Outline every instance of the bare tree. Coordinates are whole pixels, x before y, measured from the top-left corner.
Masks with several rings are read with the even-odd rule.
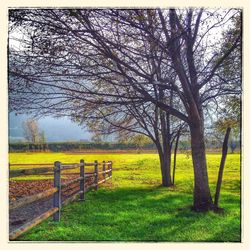
[[[204,108],[210,102],[220,96],[234,94],[238,91],[238,86],[230,85],[218,74],[223,63],[241,43],[241,33],[237,33],[231,37],[232,41],[225,49],[221,50],[222,44],[219,35],[220,31],[230,24],[232,18],[240,14],[240,10],[168,9],[136,9],[132,10],[106,9],[87,10],[81,9],[34,9],[30,10],[12,10],[10,14],[11,29],[20,26],[25,34],[21,49],[17,50],[11,49],[9,56],[9,75],[10,107],[15,110],[28,110],[41,114],[67,115],[75,117],[75,105],[84,101],[104,105],[127,105],[131,103],[151,103],[162,110],[164,116],[171,115],[187,123],[190,127],[192,155],[194,170],[194,209],[199,211],[214,208],[210,192],[207,172],[204,137]],[[165,102],[164,97],[171,92],[180,100],[178,106]],[[216,30],[216,34],[211,31]]]
[[[29,142],[34,143],[38,143],[40,140],[40,133],[37,121],[36,121],[32,119],[29,119],[23,122],[23,130],[25,139]]]
[[[170,118],[170,115],[166,115],[161,109],[151,103],[138,104],[132,102],[128,105],[108,105],[110,106],[102,105],[95,105],[87,103],[83,104],[81,109],[78,109],[76,117],[81,115],[81,122],[87,125],[91,132],[93,132],[98,136],[104,136],[112,134],[112,133],[118,135],[118,138],[124,138],[133,137],[139,134],[148,137],[155,145],[158,151],[160,162],[162,181],[162,185],[166,187],[172,186],[171,173],[171,151],[174,139],[175,139],[179,131],[185,127],[184,123],[174,117]]]

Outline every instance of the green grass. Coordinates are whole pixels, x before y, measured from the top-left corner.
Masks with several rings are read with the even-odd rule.
[[[87,193],[85,203],[75,202],[63,208],[60,222],[54,222],[49,219],[20,237],[20,240],[29,240],[48,241],[52,240],[89,241],[210,241],[240,242],[241,238],[240,213],[240,154],[229,154],[226,162],[220,199],[220,206],[225,209],[224,214],[216,214],[212,212],[204,213],[195,213],[189,209],[192,202],[193,177],[192,160],[183,154],[177,155],[176,186],[168,189],[160,187],[161,179],[158,156],[154,154],[88,155],[83,155],[56,153],[37,153],[32,154],[18,153],[10,153],[10,163],[26,163],[53,162],[57,160],[64,162],[78,162],[82,158],[87,162],[107,160],[113,160],[113,179],[105,184],[96,192]],[[212,194],[214,194],[220,158],[220,154],[208,154],[207,159],[210,185]],[[37,176],[29,176],[30,181]]]

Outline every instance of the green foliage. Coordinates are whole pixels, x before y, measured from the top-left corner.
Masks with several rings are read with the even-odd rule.
[[[224,102],[225,108],[222,110],[223,114],[222,116],[221,114],[221,118],[216,124],[218,129],[223,131],[228,127],[235,128],[239,127],[241,118],[241,101],[240,96],[230,96],[229,98],[228,96]]]
[[[31,151],[39,152],[41,151],[60,152],[81,151],[90,150],[135,150],[133,149],[142,150],[157,150],[154,144],[150,142],[150,141],[146,136],[141,138],[136,136],[136,138],[128,139],[127,141],[123,140],[117,143],[101,142],[94,142],[90,143],[82,142],[62,142],[40,143],[36,143],[18,142],[9,144],[9,152],[33,152]],[[207,138],[206,143],[208,149],[221,148],[222,144],[217,141],[213,141]],[[178,149],[182,151],[190,150],[190,141],[186,140],[180,140]],[[238,147],[239,142],[235,141]],[[222,134],[225,131],[222,129]]]
[[[241,113],[241,96],[242,74],[242,55],[241,51],[242,45],[240,38],[241,38],[241,26],[242,24],[241,15],[236,15],[233,19],[233,23],[223,35],[224,41],[220,50],[224,51],[231,47],[234,42],[238,39],[238,45],[236,49],[228,56],[222,65],[220,75],[227,84],[227,88],[235,91],[236,94],[232,95],[233,91],[232,91],[231,95],[226,95],[220,98],[220,105],[221,109],[218,121],[215,124],[217,131],[224,133],[228,127],[232,127],[233,137],[237,137],[240,131]]]
[[[152,145],[152,140],[147,136],[140,134],[134,134],[136,135],[118,138],[121,140],[119,141],[128,145],[129,144],[135,145],[137,149],[141,149],[147,147],[148,145]]]
[[[239,242],[241,238],[240,213],[240,154],[229,154],[227,158],[225,168],[219,205],[225,209],[225,214],[205,213],[196,213],[190,210],[190,205],[192,205],[193,177],[192,159],[183,154],[177,154],[176,186],[167,189],[160,186],[161,182],[161,176],[158,154],[122,154],[118,155],[100,154],[85,155],[77,154],[51,153],[10,153],[10,163],[28,163],[49,162],[53,162],[57,160],[64,162],[78,162],[82,157],[86,162],[113,160],[113,178],[105,184],[96,192],[88,192],[84,203],[78,202],[72,203],[62,208],[62,220],[58,223],[54,222],[50,218],[24,235],[19,239],[30,241],[70,240],[95,241],[101,240],[110,241],[220,241],[224,242],[231,241]],[[214,194],[221,155],[217,154],[207,154],[208,164],[208,171],[212,194]]]
[[[238,147],[240,148],[240,134],[241,114],[241,97],[239,96],[230,96],[226,98],[225,97],[224,103],[225,107],[222,111],[220,117],[215,124],[215,128],[221,138],[223,137],[227,128],[230,127],[232,128],[229,139],[230,143],[229,144],[231,148],[231,152],[234,152],[235,148]]]
[[[48,151],[56,152],[67,151],[71,151],[78,150],[76,151],[87,150],[91,150],[95,149],[100,150],[122,150],[137,149],[138,145],[134,142],[128,143],[121,143],[95,142],[91,143],[79,142],[56,142],[54,143],[48,143],[44,144],[38,143],[11,143],[9,144],[9,148],[10,152],[17,152],[38,151]],[[146,144],[142,144],[141,149],[155,149],[155,148],[154,144],[150,143]]]

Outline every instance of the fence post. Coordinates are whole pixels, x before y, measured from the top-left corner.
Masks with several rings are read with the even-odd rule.
[[[94,165],[95,171],[94,169],[95,174],[94,183],[96,184],[95,189],[96,191],[98,188],[98,161],[96,160],[94,161]]]
[[[108,175],[109,177],[112,176],[112,161],[107,162],[110,164],[108,166],[110,167],[108,167],[110,171],[109,171]]]
[[[107,162],[108,170],[110,170],[110,161]],[[110,177],[110,171],[108,171],[108,177]]]
[[[111,165],[110,177],[111,175],[112,177],[112,165],[113,165],[112,161],[110,161]]]
[[[79,200],[82,201],[86,200],[85,199],[85,172],[84,161],[82,158],[80,161],[80,177],[84,178],[81,180],[80,181],[80,191],[81,191]]]
[[[102,171],[104,172],[103,175],[104,182],[106,182],[105,177],[106,179],[106,172],[105,174],[106,168],[106,164],[104,160],[103,162],[103,167]]]
[[[54,192],[53,201],[53,205],[54,207],[58,207],[59,211],[55,213],[53,217],[54,221],[60,221],[61,205],[61,162],[57,161],[54,164],[54,187],[58,188],[58,190],[55,194]]]

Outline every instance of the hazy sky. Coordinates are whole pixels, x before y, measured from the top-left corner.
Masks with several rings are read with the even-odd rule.
[[[78,141],[82,139],[85,140],[91,140],[91,134],[84,129],[80,127],[76,124],[72,122],[67,118],[55,119],[51,117],[47,117],[39,120],[38,121],[39,128],[45,132],[46,139],[48,142],[57,141]],[[9,136],[10,140],[21,139],[23,138],[23,134],[22,123],[29,117],[26,115],[20,115],[16,116],[14,113],[10,113],[9,118]]]

